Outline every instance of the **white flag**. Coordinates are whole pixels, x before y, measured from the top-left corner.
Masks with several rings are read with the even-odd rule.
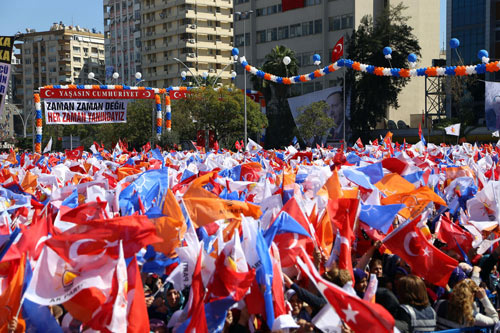
[[[458,136],[460,135],[460,123],[446,127],[445,130],[447,135],[451,135]]]
[[[253,152],[251,153],[256,152],[262,149],[262,146],[261,146],[254,141],[252,139],[248,138],[248,142],[246,147],[246,151]]]
[[[43,155],[44,154],[51,151],[52,145],[52,136],[49,141],[43,151]]]
[[[498,130],[497,130],[491,134],[493,135],[491,136],[496,137],[500,137],[500,131]]]

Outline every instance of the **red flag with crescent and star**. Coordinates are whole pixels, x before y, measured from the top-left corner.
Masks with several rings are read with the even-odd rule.
[[[458,266],[458,262],[441,251],[429,242],[427,240],[421,231],[416,225],[419,219],[416,219],[400,226],[388,235],[383,241],[385,246],[393,253],[399,256],[411,266],[413,274],[423,277],[427,281],[438,286],[445,287],[453,270]]]
[[[341,37],[337,42],[334,47],[332,51],[332,63],[334,63],[338,60],[343,56],[344,46],[344,37]]]

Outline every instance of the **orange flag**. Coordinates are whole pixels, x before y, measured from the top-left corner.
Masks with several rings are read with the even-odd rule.
[[[1,272],[5,269],[7,270],[8,287],[0,293],[0,332],[7,332],[8,322],[13,319],[16,315],[20,306],[20,302],[22,294],[22,287],[26,262],[26,258],[24,254],[19,260],[11,261],[2,263]],[[18,325],[15,332],[25,332],[25,323],[23,319],[18,318]]]
[[[387,196],[390,196],[396,194],[407,193],[415,190],[415,186],[402,177],[396,173],[386,174],[379,182],[378,181],[375,185],[379,190]]]
[[[424,186],[417,189],[411,192],[405,193],[395,194],[381,199],[381,203],[384,205],[393,204],[405,204],[407,208],[402,209],[398,214],[406,218],[415,218],[431,201],[440,205],[446,206],[446,202],[429,188]]]
[[[183,197],[183,201],[191,220],[197,227],[206,225],[220,219],[229,219],[234,218],[239,219],[241,214],[245,216],[251,216],[258,219],[262,214],[259,206],[244,202],[233,200],[225,200],[220,198],[216,195],[204,189],[202,186],[208,183],[211,177],[217,174],[212,172],[195,179],[186,192]]]
[[[323,189],[327,191],[329,200],[330,199],[337,199],[343,197],[343,193],[338,176],[337,170],[333,170],[333,173],[323,186],[322,190]]]
[[[22,189],[27,193],[32,194],[34,194],[36,190],[37,184],[37,176],[33,174],[29,171],[27,171],[25,175],[21,184]]]
[[[171,256],[175,255],[175,248],[179,246],[182,238],[186,231],[187,227],[180,207],[175,197],[170,189],[168,189],[165,202],[163,206],[163,213],[165,216],[157,218],[151,219],[155,226],[157,235],[164,240],[163,242],[152,244],[156,252],[161,252],[167,256]]]
[[[18,160],[17,162],[16,154],[14,150],[11,150],[7,159],[5,160],[13,164],[17,164]]]
[[[318,242],[321,247],[325,253],[329,254],[331,251],[334,239],[332,225],[329,214],[326,209],[318,224],[316,227],[316,233],[318,237],[319,242]]]

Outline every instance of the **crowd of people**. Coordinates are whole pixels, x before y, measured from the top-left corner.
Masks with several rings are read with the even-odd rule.
[[[390,136],[363,146],[359,140],[354,147],[274,150],[266,151],[252,141],[244,151],[164,151],[147,147],[138,153],[119,143],[111,152],[95,143],[90,153],[0,154],[0,211],[3,223],[0,229],[0,330],[11,332],[90,332],[94,331],[167,332],[360,332],[371,326],[373,331],[429,332],[455,328],[485,327],[493,331],[499,326],[500,288],[498,232],[500,183],[499,147],[491,144],[475,145],[465,143],[457,146],[392,143]],[[141,281],[134,279],[137,270]]]

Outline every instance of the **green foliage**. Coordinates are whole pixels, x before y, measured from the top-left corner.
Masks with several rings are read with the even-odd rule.
[[[180,140],[195,140],[197,130],[214,130],[216,139],[222,147],[232,147],[234,143],[237,139],[241,140],[244,136],[244,96],[242,92],[238,90],[230,90],[226,88],[222,88],[215,90],[210,87],[206,87],[201,89],[193,89],[186,99],[178,100],[172,108],[172,126],[179,134]],[[247,98],[247,124],[248,136],[257,140],[260,135],[262,128],[267,127],[267,121],[265,117],[261,112],[258,104]]]
[[[298,110],[300,114],[297,118],[297,123],[299,127],[299,131],[303,140],[307,142],[312,138],[317,137],[322,137],[326,135],[329,129],[335,126],[334,120],[327,115],[326,111],[328,108],[328,104],[324,101],[318,101],[320,102],[315,102],[306,107],[302,107]]]
[[[416,38],[412,33],[413,28],[407,25],[408,18],[402,14],[408,8],[401,4],[394,6],[389,6],[374,22],[371,16],[363,17],[359,26],[348,41],[347,48],[350,58],[360,62],[382,67],[389,67],[389,63],[385,58],[382,51],[385,46],[389,46],[393,49],[391,62],[392,68],[408,68],[407,56],[411,53],[420,54],[420,47]],[[354,136],[362,136],[363,132],[375,128],[376,124],[385,117],[389,107],[398,108],[398,95],[402,89],[408,82],[409,78],[383,77],[357,71],[348,71],[346,75],[347,84],[350,88],[351,94],[351,128],[356,132]]]
[[[266,148],[282,147],[289,144],[294,136],[297,132],[294,120],[288,105],[287,98],[291,96],[290,87],[286,85],[265,81],[253,75],[251,79],[254,89],[258,90],[262,92],[267,103],[267,116],[269,124],[266,134]],[[298,72],[298,63],[293,51],[285,46],[279,45],[272,49],[270,53],[266,55],[264,63],[262,67],[262,71],[282,77],[296,76]],[[292,60],[288,66],[284,66],[283,59],[286,55]]]

